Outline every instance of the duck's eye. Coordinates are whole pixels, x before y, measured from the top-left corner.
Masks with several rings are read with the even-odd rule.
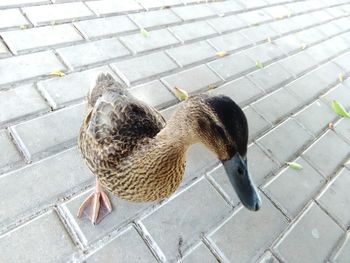
[[[244,170],[240,167],[238,167],[237,171],[240,176],[243,176],[244,172]]]

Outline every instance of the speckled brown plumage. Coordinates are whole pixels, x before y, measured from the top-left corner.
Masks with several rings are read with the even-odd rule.
[[[176,190],[182,180],[185,168],[186,152],[190,145],[200,141],[217,154],[220,159],[224,160],[229,158],[230,151],[227,147],[235,144],[230,138],[225,128],[218,118],[205,101],[208,95],[195,96],[180,105],[175,113],[167,124],[159,113],[153,108],[134,98],[118,83],[108,74],[103,74],[98,77],[96,85],[90,92],[88,96],[88,105],[85,119],[81,127],[79,139],[79,148],[83,157],[90,169],[98,178],[104,188],[123,199],[140,202],[158,200],[169,196]]]

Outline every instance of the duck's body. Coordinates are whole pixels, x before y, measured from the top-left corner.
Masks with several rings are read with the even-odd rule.
[[[161,114],[151,107],[133,97],[118,83],[109,74],[98,76],[97,84],[88,95],[88,101],[87,114],[81,127],[78,144],[82,155],[90,169],[96,176],[103,187],[115,195],[126,200],[140,202],[159,200],[170,196],[178,187],[183,177],[185,167],[186,153],[189,146],[200,141],[216,153],[221,160],[229,160],[232,156],[231,147],[243,147],[242,151],[246,152],[246,140],[247,134],[243,136],[243,143],[233,142],[225,128],[220,125],[220,118],[211,108],[216,102],[209,99],[208,95],[199,95],[191,98],[185,103],[181,104],[167,124]],[[239,135],[245,131],[236,126]]]

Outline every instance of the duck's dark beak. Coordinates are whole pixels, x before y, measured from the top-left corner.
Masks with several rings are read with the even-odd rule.
[[[237,152],[231,159],[222,162],[230,181],[243,205],[250,210],[256,211],[260,209],[261,204],[261,200],[257,191],[257,189],[252,180],[249,174],[247,164],[247,160],[242,158]]]

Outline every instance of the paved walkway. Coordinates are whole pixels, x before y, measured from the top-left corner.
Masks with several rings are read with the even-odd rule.
[[[0,262],[176,262],[240,262],[350,262],[350,163],[350,121],[335,114],[329,106],[334,98],[350,110],[350,18],[350,1],[335,0],[309,1],[265,0],[203,2],[172,0],[75,1],[65,0],[1,0],[0,6]],[[173,88],[177,86],[193,94],[204,92],[227,94],[243,107],[249,121],[250,130],[249,163],[251,172],[260,189],[263,202],[262,209],[256,213],[248,211],[240,205],[217,159],[202,146],[197,145],[190,149],[184,182],[176,194],[160,204],[133,204],[112,197],[114,212],[95,227],[87,221],[78,220],[75,216],[80,203],[92,189],[94,180],[77,152],[76,140],[84,109],[84,97],[99,72],[110,72],[116,78],[126,83],[134,95],[158,108],[167,118],[179,102],[173,94]],[[304,168],[299,171],[286,167],[286,161],[296,161]],[[66,74],[62,77],[50,75],[55,70]],[[217,51],[226,51],[228,55],[220,58]],[[330,121],[334,127],[328,128]]]

